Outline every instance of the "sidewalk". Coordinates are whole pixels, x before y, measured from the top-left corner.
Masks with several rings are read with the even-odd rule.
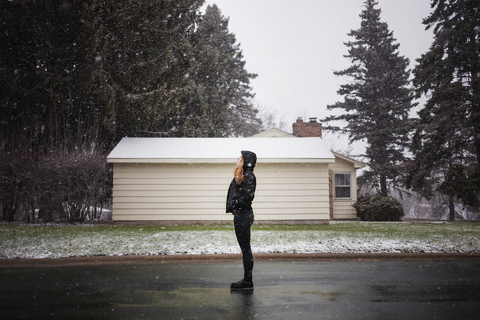
[[[0,260],[0,268],[18,267],[53,266],[51,267],[70,266],[112,265],[151,264],[194,263],[241,262],[241,254],[213,254],[211,255],[162,255],[142,256],[138,255],[126,256],[110,256],[78,257],[54,259],[10,259]],[[256,262],[265,262],[306,261],[416,261],[421,260],[444,261],[480,261],[480,253],[414,253],[410,254],[396,253],[356,253],[324,254],[254,254],[254,258]]]

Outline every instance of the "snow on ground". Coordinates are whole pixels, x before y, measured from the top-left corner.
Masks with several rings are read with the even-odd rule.
[[[26,229],[19,229],[11,233],[0,230],[0,259],[27,259],[56,258],[80,256],[99,256],[144,255],[225,254],[240,253],[233,230],[169,231],[131,232],[120,230],[116,232],[79,232],[73,227],[67,232],[42,232],[37,236]],[[286,231],[252,230],[252,248],[255,253],[464,253],[480,252],[480,238],[478,233],[459,233],[453,232],[449,235],[428,236],[401,234],[396,236],[385,233],[355,233],[351,234],[328,231]]]

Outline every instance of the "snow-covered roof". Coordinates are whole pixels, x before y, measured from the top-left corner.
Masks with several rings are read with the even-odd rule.
[[[258,163],[265,162],[315,162],[334,163],[335,157],[325,145],[321,138],[304,138],[298,139],[282,138],[167,138],[123,138],[107,157],[107,161],[111,163],[137,163],[141,162],[156,163],[189,163],[193,162],[214,163],[234,162],[243,150],[248,150],[257,153]]]

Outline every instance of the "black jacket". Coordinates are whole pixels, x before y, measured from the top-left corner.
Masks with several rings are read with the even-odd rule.
[[[257,158],[254,152],[247,151],[241,151],[244,162],[244,180],[239,186],[233,178],[232,180],[227,193],[226,210],[227,213],[239,214],[248,213],[253,213],[252,205],[251,205],[255,195],[256,183],[256,178],[253,172]]]

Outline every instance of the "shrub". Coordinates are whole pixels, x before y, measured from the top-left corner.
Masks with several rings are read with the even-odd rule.
[[[31,180],[31,177],[28,173],[29,168],[32,166],[32,162],[22,155],[14,155],[20,159],[19,161],[12,161],[13,156],[9,154],[1,154],[0,169],[0,210],[2,219],[10,222],[14,220],[18,212],[22,210],[28,202],[28,194],[27,181]]]
[[[402,205],[398,200],[392,197],[385,197],[379,194],[371,195],[367,194],[359,198],[357,202],[353,205],[357,212],[357,216],[360,220],[365,221],[399,221],[404,214]]]
[[[105,156],[95,152],[67,152],[60,150],[54,150],[46,155],[34,157],[20,153],[12,154],[0,154],[0,220],[10,221],[21,220],[32,222],[39,220],[46,222],[57,220],[75,222],[82,222],[86,220],[100,220],[102,208],[109,205],[111,200],[112,178],[110,167],[106,165]]]

